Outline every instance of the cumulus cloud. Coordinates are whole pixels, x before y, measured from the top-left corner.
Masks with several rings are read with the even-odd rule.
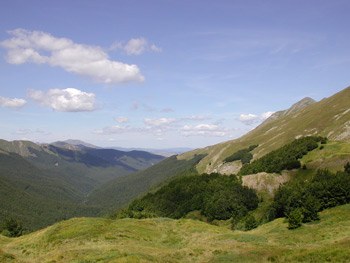
[[[48,33],[37,31],[32,31],[21,29],[17,29],[8,32],[12,37],[0,43],[2,47],[7,48],[7,62],[15,65],[26,63],[47,64],[51,66],[63,68],[66,71],[91,78],[98,82],[109,84],[115,84],[136,81],[142,82],[144,78],[141,74],[139,68],[135,65],[131,65],[116,61],[111,60],[105,52],[100,47],[74,43],[72,40],[65,38],[57,38]]]
[[[111,48],[113,50],[117,49],[121,49],[128,55],[140,55],[147,51],[156,52],[160,52],[163,50],[154,44],[149,44],[149,43],[146,38],[141,37],[139,38],[134,38],[130,39],[127,43],[124,44],[119,42],[114,43]]]
[[[69,88],[65,89],[51,89],[46,92],[38,90],[30,90],[27,95],[32,99],[38,102],[43,105],[51,108],[56,111],[69,112],[92,111],[95,109],[95,93],[90,93],[84,92],[74,88]]]
[[[119,123],[126,123],[130,120],[126,117],[121,117],[123,116],[115,118],[115,121]]]
[[[26,100],[22,99],[14,98],[1,97],[0,95],[0,106],[3,107],[12,108],[17,109],[22,107],[27,103]]]
[[[241,114],[238,119],[238,120],[247,125],[252,125],[258,123],[267,119],[275,112],[269,111],[267,112],[260,114],[262,115],[250,114],[252,113],[246,114]]]
[[[196,125],[185,125],[181,130],[181,134],[184,136],[209,136],[222,137],[227,135],[228,134],[228,130],[223,128],[221,128],[217,125],[213,124],[200,124]]]

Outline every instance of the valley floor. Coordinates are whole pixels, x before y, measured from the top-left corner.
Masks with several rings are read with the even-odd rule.
[[[98,218],[76,218],[61,222],[42,230],[17,238],[7,238],[0,236],[0,262],[135,262],[350,262],[350,204],[341,206],[321,212],[321,221],[307,224],[296,230],[288,230],[284,219],[278,219],[249,232],[233,231],[223,227],[214,226],[203,222],[186,219],[177,220],[167,219],[146,219],[142,220],[130,219],[113,220]]]

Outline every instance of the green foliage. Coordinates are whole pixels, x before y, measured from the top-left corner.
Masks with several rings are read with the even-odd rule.
[[[327,170],[319,170],[312,180],[308,182],[289,182],[278,190],[275,195],[273,203],[270,208],[268,217],[271,220],[275,218],[287,216],[289,218],[294,211],[298,209],[298,213],[302,213],[302,222],[311,222],[319,219],[318,212],[328,208],[348,203],[350,203],[350,177],[348,173],[344,172],[339,172],[335,174],[332,173]]]
[[[257,227],[258,227],[259,224],[258,223],[254,216],[250,214],[248,214],[244,219],[244,227],[246,231],[252,230],[253,229]]]
[[[243,149],[242,149],[238,151],[227,157],[224,161],[225,162],[231,162],[239,160],[244,164],[250,163],[250,162],[253,157],[253,156],[251,153],[251,151],[255,149],[259,145],[252,145],[247,148]]]
[[[24,231],[24,229],[22,225],[19,221],[12,218],[6,218],[0,227],[0,233],[6,236],[11,237],[17,237],[22,235]]]
[[[303,221],[303,213],[301,208],[297,208],[293,210],[288,214],[288,229],[293,229],[297,228],[301,226]]]
[[[149,193],[142,198],[134,200],[129,206],[128,210],[131,217],[140,212],[151,214],[155,214],[162,217],[178,218],[185,217],[189,212],[198,211],[210,221],[217,220],[225,220],[232,217],[236,220],[241,219],[247,212],[256,208],[259,201],[254,190],[242,186],[235,176],[224,176],[217,174],[192,175],[189,173],[174,180],[164,186],[154,193]]]
[[[310,151],[318,147],[318,143],[325,140],[323,137],[317,137],[313,136],[311,137],[306,137],[294,140],[293,142],[267,154],[259,159],[256,160],[251,163],[247,163],[241,168],[240,173],[242,175],[253,174],[261,172],[275,173],[279,173],[283,170],[289,170],[294,169],[302,167],[299,160]]]

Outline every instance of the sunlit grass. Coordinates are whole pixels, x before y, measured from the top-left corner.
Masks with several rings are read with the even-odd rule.
[[[167,219],[146,219],[142,220],[130,219],[122,219],[116,220],[97,218],[77,218],[61,222],[45,229],[19,238],[11,239],[0,237],[0,262],[232,262],[236,261],[241,262],[322,262],[326,261],[339,262],[346,262],[350,258],[350,253],[347,249],[350,245],[350,205],[345,205],[322,212],[320,221],[304,225],[300,228],[295,230],[288,230],[284,219],[279,219],[261,226],[254,230],[248,232],[232,231],[226,227],[219,227],[202,222],[188,219],[175,220]]]

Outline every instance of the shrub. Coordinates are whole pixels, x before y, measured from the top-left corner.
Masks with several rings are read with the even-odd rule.
[[[302,225],[303,217],[303,213],[301,208],[297,208],[293,210],[289,213],[288,217],[288,229],[295,229],[301,226]]]

